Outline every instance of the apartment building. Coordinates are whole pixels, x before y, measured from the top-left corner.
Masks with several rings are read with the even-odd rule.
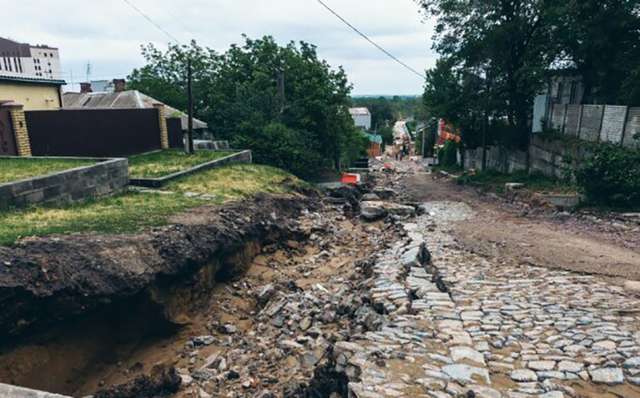
[[[22,43],[0,37],[0,75],[4,76],[34,78],[56,80],[60,80],[62,76],[59,54],[59,49],[44,45],[33,45],[26,43]]]

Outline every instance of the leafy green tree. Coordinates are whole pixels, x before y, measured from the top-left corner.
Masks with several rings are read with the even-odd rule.
[[[278,45],[272,37],[267,36],[256,40],[245,37],[244,45],[234,45],[222,55],[194,44],[184,47],[173,46],[163,53],[151,45],[145,47],[143,53],[148,64],[139,70],[135,70],[130,77],[130,86],[141,90],[179,109],[185,109],[184,86],[184,61],[187,55],[198,60],[194,65],[194,92],[197,99],[196,116],[206,121],[214,134],[220,138],[229,140],[236,146],[253,149],[257,160],[285,168],[303,177],[310,177],[325,168],[338,168],[364,153],[367,144],[356,130],[348,111],[351,87],[342,68],[334,69],[325,61],[319,59],[315,47],[307,43],[290,43],[284,46]]]
[[[635,70],[640,63],[640,0],[567,0],[560,2],[550,2],[546,10],[547,18],[553,29],[553,41],[558,63],[576,71],[581,76],[584,87],[584,103],[624,103],[637,106],[637,98],[628,95],[629,91],[636,91],[640,89]]]
[[[133,70],[127,79],[127,85],[129,89],[138,90],[162,102],[181,110],[187,110],[187,59],[192,59],[193,81],[193,88],[195,103],[193,107],[197,118],[202,118],[208,107],[206,94],[219,58],[213,50],[202,48],[193,40],[189,45],[182,46],[176,45],[170,45],[167,51],[163,52],[151,44],[142,46],[141,50],[147,64],[141,68]]]
[[[434,47],[445,60],[437,68],[437,72],[428,75],[427,87],[430,79],[440,80],[431,85],[436,87],[446,82],[450,89],[445,96],[447,101],[446,110],[462,121],[479,115],[475,110],[469,115],[459,115],[460,111],[455,110],[459,102],[453,96],[456,90],[462,95],[473,93],[470,89],[484,87],[484,94],[479,102],[490,104],[499,112],[493,117],[505,119],[517,137],[516,142],[524,146],[527,141],[533,98],[544,82],[544,73],[551,60],[547,47],[551,32],[545,20],[546,0],[489,0],[485,1],[465,0],[420,0],[421,5],[427,13],[438,19],[434,37]],[[448,76],[446,70],[451,70],[452,76]],[[470,99],[464,98],[464,102],[471,103]],[[455,81],[458,87],[450,86]]]

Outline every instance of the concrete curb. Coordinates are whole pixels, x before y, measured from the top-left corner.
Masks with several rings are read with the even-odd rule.
[[[151,188],[158,188],[163,186],[171,181],[202,171],[218,168],[227,164],[240,163],[252,163],[252,154],[251,150],[246,150],[218,159],[205,163],[204,163],[189,169],[162,177],[158,178],[130,178],[130,185]]]
[[[70,398],[72,397],[56,394],[34,390],[16,386],[5,384],[0,383],[0,397],[15,398]]]

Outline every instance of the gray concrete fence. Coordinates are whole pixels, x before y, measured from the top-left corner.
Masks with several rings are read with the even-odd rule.
[[[554,104],[549,115],[548,126],[562,134],[593,142],[605,142],[632,148],[640,148],[640,140],[634,138],[640,135],[640,107],[634,107],[607,105],[571,105]]]

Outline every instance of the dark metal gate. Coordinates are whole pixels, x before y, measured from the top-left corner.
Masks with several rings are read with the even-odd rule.
[[[0,109],[0,155],[9,155],[13,156],[17,155],[17,151],[14,134],[10,119],[9,111],[5,109]]]

